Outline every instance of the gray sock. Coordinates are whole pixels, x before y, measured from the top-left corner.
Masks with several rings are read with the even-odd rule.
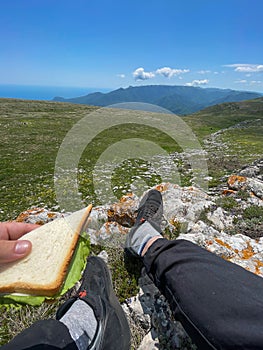
[[[75,342],[79,350],[86,350],[89,345],[94,337],[96,332],[97,326],[97,321],[94,314],[93,310],[87,303],[82,300],[76,300],[70,308],[65,314],[59,321],[65,324],[69,330],[70,334],[72,338]]]
[[[138,227],[139,228],[134,228],[135,232],[131,235],[132,238],[130,244],[132,249],[140,256],[143,250],[143,249],[148,241],[153,237],[158,236],[162,237],[162,235],[147,221],[145,221],[145,222]]]

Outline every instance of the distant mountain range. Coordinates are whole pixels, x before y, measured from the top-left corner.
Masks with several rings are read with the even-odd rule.
[[[96,92],[80,97],[65,99],[62,97],[55,97],[52,101],[66,102],[79,104],[83,104],[99,106],[109,106],[117,103],[130,102],[137,102],[148,103],[160,106],[180,115],[190,114],[198,111],[210,106],[226,102],[237,102],[262,97],[262,94],[245,91],[238,91],[229,89],[207,88],[184,86],[152,85],[145,86],[122,88],[106,93]]]

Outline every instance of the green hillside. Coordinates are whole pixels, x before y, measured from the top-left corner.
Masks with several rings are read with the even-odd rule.
[[[234,171],[255,160],[263,157],[263,97],[258,99],[234,103],[225,103],[207,108],[197,113],[184,117],[184,119],[192,129],[198,136],[204,147],[208,153],[208,162],[210,173],[216,180],[223,175]],[[223,146],[220,149],[220,144]]]
[[[238,123],[246,121],[253,121],[263,118],[263,97],[252,100],[248,100],[239,102],[231,103],[225,103],[214,106],[209,107],[201,111],[191,115],[184,117],[184,119],[195,131],[199,136],[203,137],[224,128],[227,128],[233,126]]]
[[[0,220],[14,219],[20,212],[33,206],[56,208],[56,202],[53,182],[55,161],[60,145],[67,133],[77,121],[89,113],[95,111],[95,107],[65,103],[38,101],[29,101],[10,99],[0,99],[0,135],[1,139],[0,152],[1,161],[0,176]],[[263,98],[237,103],[228,103],[208,108],[202,111],[183,118],[197,135],[207,153],[210,174],[214,177],[209,186],[220,183],[220,178],[224,175],[232,172],[255,159],[262,158],[263,142]],[[156,129],[137,125],[125,125],[107,130],[96,137],[83,153],[79,165],[80,169],[78,178],[83,200],[87,203],[99,204],[99,199],[94,194],[92,179],[92,169],[99,157],[108,146],[123,139],[135,137],[150,140],[159,144],[164,149],[169,152],[181,152],[180,147],[171,139]],[[129,188],[128,183],[135,178],[140,178],[147,170],[147,164],[142,164],[138,159],[125,164],[114,173],[112,186],[117,188],[116,195],[120,196]],[[191,184],[191,177],[183,160],[179,159],[176,164],[180,167],[181,184]],[[152,186],[160,181],[160,177],[147,174],[147,185]],[[126,110],[120,110],[127,115],[131,113],[142,113]],[[109,113],[116,113],[112,108]]]

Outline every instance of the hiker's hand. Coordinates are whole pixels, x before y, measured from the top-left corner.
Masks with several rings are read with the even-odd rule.
[[[31,252],[32,246],[31,242],[27,240],[18,240],[20,237],[38,227],[40,225],[23,223],[13,222],[4,222],[0,224],[0,264],[1,264],[18,260],[26,256]]]

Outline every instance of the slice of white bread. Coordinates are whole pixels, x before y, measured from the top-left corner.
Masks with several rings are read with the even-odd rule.
[[[36,295],[53,296],[58,293],[64,281],[75,248],[78,241],[79,236],[86,226],[88,217],[92,207],[91,205],[66,217],[57,219],[38,228],[28,233],[19,239],[31,240],[32,244],[32,251],[27,257],[19,261],[0,265],[0,293],[24,293],[32,295]]]

